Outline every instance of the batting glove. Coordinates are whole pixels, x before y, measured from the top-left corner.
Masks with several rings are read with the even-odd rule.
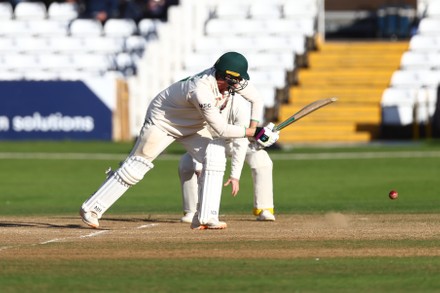
[[[275,125],[273,123],[269,123],[264,127],[257,127],[254,137],[258,144],[262,146],[263,147],[268,147],[274,144],[279,138],[279,131],[274,131],[274,129]]]

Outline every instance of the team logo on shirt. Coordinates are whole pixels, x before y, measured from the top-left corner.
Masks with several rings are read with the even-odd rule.
[[[211,108],[211,104],[209,103],[205,103],[203,104],[199,104],[199,107],[202,109],[207,109]]]

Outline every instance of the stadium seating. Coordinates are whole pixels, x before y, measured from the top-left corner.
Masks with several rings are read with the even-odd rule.
[[[0,2],[0,20],[9,20],[13,18],[13,9],[12,5],[8,2]]]
[[[22,2],[13,9],[10,5],[0,3],[0,48],[1,56],[0,78],[11,79],[72,79],[99,76],[109,71],[119,70],[122,75],[138,74],[136,83],[141,88],[132,91],[143,95],[142,99],[153,96],[156,92],[174,80],[179,73],[189,69],[189,64],[201,65],[202,55],[206,55],[206,63],[209,67],[221,53],[227,50],[237,50],[249,56],[254,81],[261,81],[256,87],[262,87],[265,94],[267,107],[271,107],[278,103],[275,96],[279,88],[286,89],[286,76],[295,69],[299,56],[307,54],[307,39],[316,37],[316,0],[308,0],[306,5],[301,6],[304,12],[303,17],[292,16],[293,12],[286,8],[288,3],[298,1],[278,0],[269,1],[245,0],[238,2],[230,0],[214,1],[182,0],[180,5],[169,9],[168,23],[144,18],[136,24],[132,21],[119,19],[110,19],[104,24],[94,20],[79,18],[78,6],[69,3],[53,2],[47,7],[41,2]],[[5,62],[6,53],[14,57]],[[198,61],[191,59],[194,54],[199,56]],[[24,57],[19,62],[16,57]],[[13,61],[17,64],[14,68]]]
[[[428,6],[426,10],[426,16],[432,18],[440,18],[440,1],[432,1],[432,0],[428,2]]]
[[[47,13],[45,4],[42,2],[18,2],[14,10],[14,15],[16,20],[24,20],[43,19],[47,18]]]
[[[401,69],[405,70],[418,69],[431,69],[440,68],[440,52],[434,51],[407,51],[402,55],[401,62]]]
[[[108,37],[128,37],[137,33],[137,26],[134,20],[130,19],[110,19],[105,22],[104,27],[104,35]]]
[[[53,2],[49,5],[48,10],[48,18],[54,20],[70,21],[74,19],[78,18],[79,14],[78,6],[74,3],[72,2]]]
[[[18,3],[15,8],[8,2],[0,2],[0,51],[1,55],[0,79],[32,79],[36,80],[85,78],[89,76],[102,76],[106,71],[121,70],[121,76],[133,75],[136,71],[136,61],[143,52],[148,42],[148,36],[140,34],[137,23],[130,19],[110,19],[103,26],[99,21],[79,18],[78,6],[70,2],[52,2],[48,8],[40,1]],[[140,21],[145,28],[147,22],[153,24],[148,30],[148,34],[153,34],[157,26],[157,22],[149,19]]]
[[[244,0],[239,2],[230,0],[215,0],[207,2],[192,0],[184,0],[178,8],[169,11],[169,21],[166,25],[171,27],[172,36],[165,36],[159,31],[158,40],[162,52],[157,52],[154,46],[146,52],[147,56],[143,58],[150,66],[144,65],[146,71],[152,71],[144,76],[155,77],[159,81],[146,80],[141,84],[150,84],[148,95],[154,95],[157,90],[164,87],[169,83],[195,73],[212,65],[218,56],[227,51],[239,51],[249,58],[250,73],[257,88],[264,88],[266,108],[277,107],[281,100],[286,98],[288,82],[293,80],[293,76],[297,66],[304,66],[310,41],[314,42],[317,32],[318,1],[314,0],[295,1],[283,0],[266,1],[262,0]],[[160,68],[154,68],[153,55],[166,54],[171,57],[165,62],[169,63],[169,69],[164,70],[163,63],[159,62]],[[290,2],[305,2],[295,6]],[[155,76],[160,70],[162,77]],[[301,11],[295,14],[295,8]],[[175,47],[181,43],[180,49]],[[185,33],[191,30],[191,34]],[[286,10],[288,4],[290,8]]]
[[[307,18],[316,19],[318,15],[318,10],[317,1],[313,0],[303,0],[301,1],[285,1],[287,2],[283,5],[283,9],[284,17],[287,18],[294,18],[303,17]]]
[[[405,126],[414,123],[427,124],[434,114],[437,97],[437,88],[440,82],[440,1],[431,0],[420,2],[418,14],[421,18],[418,28],[417,33],[411,37],[409,44],[409,49],[402,56],[399,69],[394,72],[390,81],[390,86],[383,92],[381,104],[383,115],[383,125],[388,126]]]
[[[100,21],[93,19],[76,19],[71,22],[69,30],[71,36],[99,36],[103,35],[103,26]]]

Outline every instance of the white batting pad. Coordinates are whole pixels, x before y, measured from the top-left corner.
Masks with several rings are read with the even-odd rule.
[[[126,159],[119,169],[109,176],[97,191],[87,200],[83,203],[82,208],[85,212],[92,211],[97,212],[99,219],[128,189],[128,188],[140,181],[148,171],[154,167],[152,163],[142,157],[136,156],[131,156]]]
[[[185,153],[180,160],[178,169],[181,186],[182,195],[183,211],[185,213],[195,213],[197,209],[198,193],[198,188],[197,177],[195,174],[195,168],[194,159],[187,153]]]
[[[224,139],[213,139],[208,146],[206,152],[203,171],[199,179],[198,215],[199,221],[202,224],[217,222],[220,206],[221,195],[223,184],[223,178],[226,167],[225,146]]]

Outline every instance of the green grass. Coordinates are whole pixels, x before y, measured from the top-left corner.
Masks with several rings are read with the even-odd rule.
[[[0,292],[440,292],[440,257],[390,257],[348,258],[304,259],[144,259],[40,260],[0,260]],[[333,211],[351,213],[440,213],[440,157],[426,157],[355,159],[287,159],[280,156],[285,154],[352,153],[361,155],[366,152],[419,152],[440,151],[440,144],[436,141],[425,143],[391,144],[344,147],[299,147],[287,152],[273,151],[276,212],[280,214],[323,213]],[[0,159],[0,213],[1,217],[32,215],[61,215],[76,216],[81,203],[100,186],[105,177],[104,170],[110,166],[117,168],[120,158],[109,160],[39,159]],[[132,188],[112,208],[107,214],[174,213],[181,212],[181,199],[177,171],[177,156],[173,159],[158,159],[153,170],[137,185]],[[0,142],[0,153],[104,153],[124,157],[130,151],[131,143],[80,142]],[[252,187],[249,166],[244,167],[239,196],[234,198],[229,195],[229,188],[223,193],[222,213],[249,215],[252,209]],[[355,247],[368,248],[387,245],[387,242],[329,241],[327,247]],[[430,241],[410,240],[410,234],[405,247],[438,247],[437,243]],[[393,201],[387,198],[390,189],[399,190],[399,199]],[[174,155],[182,154],[182,149],[174,144],[166,153]],[[93,270],[93,278],[84,272],[85,268]],[[274,247],[282,247],[283,243],[273,243]],[[398,242],[391,245],[399,246]]]
[[[437,275],[440,270],[440,257],[420,257],[418,258],[347,258],[275,260],[244,260],[212,259],[200,260],[196,259],[162,260],[158,259],[142,260],[118,260],[56,261],[31,265],[26,261],[1,261],[0,269],[8,273],[0,275],[0,286],[3,292],[19,292],[15,288],[20,287],[21,292],[356,292],[440,292],[440,280]],[[93,268],[93,278],[83,272],[85,268]]]
[[[440,184],[438,184],[440,176],[440,157],[431,157],[318,160],[304,160],[276,159],[280,152],[274,150],[274,182],[276,210],[280,213],[320,213],[329,211],[383,213],[440,213]],[[82,202],[99,187],[105,178],[104,171],[110,166],[117,169],[119,163],[130,150],[132,144],[86,143],[59,143],[41,142],[36,144],[0,143],[0,152],[26,152],[55,152],[59,153],[74,152],[105,153],[119,155],[120,159],[109,160],[37,159],[3,159],[0,168],[0,214],[6,215],[35,214],[54,214],[75,213]],[[130,189],[122,199],[116,203],[109,213],[171,213],[180,212],[181,208],[180,186],[177,175],[177,156],[173,159],[157,159],[154,167],[139,184]],[[399,152],[440,150],[440,144],[425,144],[394,145],[346,148],[315,148],[292,150],[292,154],[304,154],[316,152],[344,153],[351,152],[361,154],[365,152]],[[242,176],[239,196],[234,198],[229,195],[230,189],[225,189],[222,203],[222,211],[230,213],[248,213],[252,208],[252,181],[249,167],[245,165]],[[390,189],[396,189],[399,193],[399,199],[391,202],[387,196]],[[182,150],[173,145],[168,154],[180,154]]]

